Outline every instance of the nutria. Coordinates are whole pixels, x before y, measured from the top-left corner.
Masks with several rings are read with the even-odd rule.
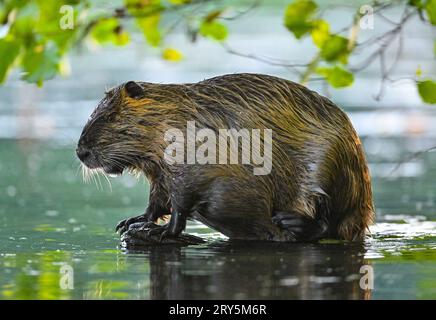
[[[370,177],[361,143],[346,114],[328,99],[299,84],[272,76],[246,73],[219,76],[196,83],[182,84],[159,84],[129,81],[110,90],[100,102],[83,129],[76,152],[85,166],[109,174],[120,174],[126,169],[146,176],[150,184],[149,203],[144,214],[120,222],[116,227],[126,244],[135,245],[162,242],[188,242],[193,239],[183,233],[187,219],[196,219],[234,240],[311,241],[323,238],[362,240],[374,214]],[[221,128],[272,129],[272,168],[268,174],[254,175],[252,164],[193,164],[171,163],[164,159],[169,142],[163,138],[168,130],[175,128],[185,131],[188,121],[195,121],[196,129],[208,128],[216,132]],[[156,220],[168,214],[171,218],[167,224],[155,224]]]

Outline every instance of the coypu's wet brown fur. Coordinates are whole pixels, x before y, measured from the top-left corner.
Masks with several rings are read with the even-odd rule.
[[[128,82],[108,92],[84,129],[78,147],[79,158],[90,168],[100,168],[109,173],[120,173],[126,168],[144,172],[151,184],[150,204],[144,215],[121,222],[119,228],[127,234],[137,226],[144,230],[143,221],[152,221],[173,211],[171,220],[175,221],[180,218],[182,222],[161,233],[178,236],[185,226],[186,218],[193,217],[232,238],[284,241],[310,240],[322,237],[329,237],[350,240],[362,239],[373,218],[373,208],[370,178],[361,143],[345,113],[329,100],[298,84],[272,76],[253,74],[234,74],[217,77],[192,84],[157,84],[141,82]],[[185,132],[187,121],[196,121],[196,129],[209,128],[216,130],[223,128],[272,129],[272,172],[263,176],[254,176],[250,165],[170,165],[163,160],[163,153],[168,144],[163,138],[167,129],[178,128]],[[131,231],[131,239],[140,233]],[[148,238],[141,234],[143,240]]]

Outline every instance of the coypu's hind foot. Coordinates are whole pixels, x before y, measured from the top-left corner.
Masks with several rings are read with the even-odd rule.
[[[297,213],[289,212],[275,211],[272,219],[273,223],[277,225],[281,229],[285,231],[291,232],[295,237],[297,241],[312,241],[320,239],[326,237],[328,234],[328,224],[321,219],[313,219],[302,215]]]

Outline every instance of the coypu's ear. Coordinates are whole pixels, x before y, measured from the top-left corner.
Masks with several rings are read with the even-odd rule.
[[[133,81],[128,81],[124,86],[124,88],[127,94],[130,98],[135,98],[133,99],[140,98],[142,95],[143,97],[143,88],[137,83]]]

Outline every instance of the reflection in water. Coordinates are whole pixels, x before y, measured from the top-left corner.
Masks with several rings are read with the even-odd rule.
[[[362,275],[358,273],[363,263],[364,250],[362,246],[341,244],[311,244],[299,245],[259,243],[218,242],[201,249],[182,248],[173,246],[159,247],[152,247],[139,251],[149,256],[150,270],[150,299],[201,299],[206,297],[212,299],[362,299],[370,297],[368,291],[360,289],[359,282]]]

